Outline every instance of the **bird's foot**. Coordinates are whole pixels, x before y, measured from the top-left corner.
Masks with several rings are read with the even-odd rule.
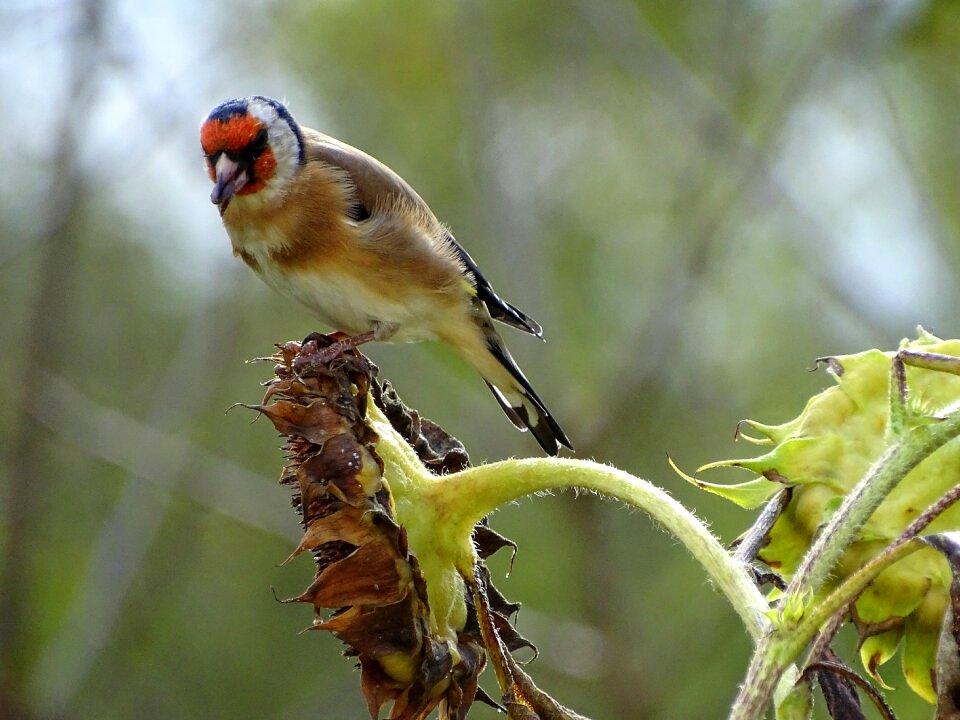
[[[358,346],[374,339],[375,335],[374,331],[369,331],[353,336],[347,336],[342,333],[336,333],[335,336],[342,336],[320,351],[320,362],[324,363],[328,363],[346,353],[355,351]]]
[[[309,365],[313,367],[325,365],[348,353],[359,354],[355,352],[358,346],[374,339],[375,335],[374,331],[368,331],[354,336],[350,336],[342,332],[335,332],[328,335],[314,332],[303,339],[301,356],[297,359],[303,363],[305,357],[309,357]]]
[[[312,342],[319,348],[324,348],[348,336],[344,333],[338,331],[328,334],[317,332],[312,332],[305,337],[301,342],[301,346],[306,346]]]

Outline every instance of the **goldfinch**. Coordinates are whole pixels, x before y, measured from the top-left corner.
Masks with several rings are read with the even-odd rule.
[[[331,137],[299,125],[280,102],[260,96],[225,101],[213,109],[201,125],[201,144],[213,186],[211,201],[217,205],[235,254],[270,286],[303,305],[322,322],[351,336],[350,346],[369,340],[405,342],[432,340],[449,345],[481,375],[514,426],[530,431],[547,454],[558,455],[558,444],[572,449],[571,443],[512,358],[494,326],[495,320],[542,338],[542,329],[533,319],[500,298],[469,255],[413,189],[391,169],[365,153]]]

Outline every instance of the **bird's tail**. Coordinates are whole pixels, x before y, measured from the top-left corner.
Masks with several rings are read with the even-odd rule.
[[[487,350],[497,363],[499,372],[482,372],[485,381],[507,416],[515,426],[522,430],[529,430],[546,453],[552,456],[557,456],[560,444],[573,451],[571,442],[530,384],[495,331],[491,329],[485,335]]]

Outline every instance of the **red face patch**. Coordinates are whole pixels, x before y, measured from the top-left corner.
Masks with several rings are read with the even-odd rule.
[[[207,120],[201,128],[201,144],[205,154],[210,155],[220,152],[239,153],[251,143],[264,126],[260,121],[248,114],[230,116],[226,122],[217,119]]]
[[[262,189],[273,175],[274,170],[277,166],[277,162],[271,149],[268,147],[263,152],[255,161],[251,170],[251,176],[250,180],[244,187],[239,190],[237,194],[241,195],[254,193]]]
[[[248,114],[230,116],[226,121],[215,119],[206,120],[201,128],[201,143],[204,153],[208,156],[207,167],[211,180],[216,181],[216,170],[210,159],[222,151],[242,158],[246,155],[250,158],[248,149],[265,127],[262,122]],[[266,147],[258,156],[252,158],[246,168],[249,178],[247,183],[238,191],[238,195],[252,194],[261,190],[272,176],[277,165],[276,159],[270,147]]]

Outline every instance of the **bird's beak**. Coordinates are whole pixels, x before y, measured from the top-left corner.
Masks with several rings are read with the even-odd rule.
[[[211,202],[219,206],[221,215],[225,211],[230,200],[248,181],[248,174],[238,161],[230,158],[226,153],[222,153],[215,164],[215,184],[210,196]]]

